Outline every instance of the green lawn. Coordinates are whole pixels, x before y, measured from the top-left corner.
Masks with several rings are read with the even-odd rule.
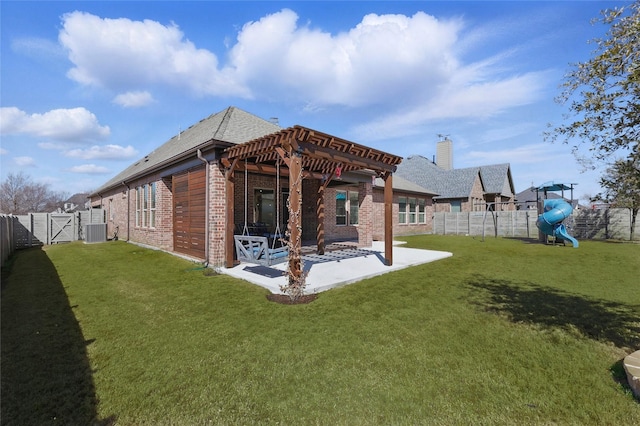
[[[621,365],[622,357],[640,347],[640,244],[581,241],[578,249],[505,239],[480,240],[469,237],[416,236],[405,239],[411,247],[451,251],[452,258],[384,275],[323,293],[311,304],[290,306],[268,302],[265,289],[222,275],[208,276],[194,264],[175,257],[122,242],[89,245],[78,243],[19,251],[2,280],[2,424],[116,424],[120,425],[269,424],[369,425],[374,424],[597,424],[640,425],[640,405],[629,392]]]

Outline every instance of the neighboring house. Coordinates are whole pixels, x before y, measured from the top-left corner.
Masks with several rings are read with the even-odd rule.
[[[384,257],[391,261],[391,237],[397,229],[411,234],[430,230],[433,192],[417,184],[392,176],[403,158],[300,126],[285,129],[237,108],[230,107],[205,119],[177,135],[111,179],[91,194],[91,205],[107,210],[108,235],[118,234],[119,238],[206,261],[214,265],[233,266],[234,251],[233,237],[247,229],[273,232],[279,227],[283,234],[289,220],[295,220],[294,233],[299,227],[305,240],[316,240],[319,252],[323,252],[325,242],[346,239],[357,239],[360,246],[370,245],[374,238],[384,239],[388,247]],[[290,218],[286,200],[301,198],[302,208],[295,218]],[[387,211],[394,212],[392,217],[385,216]]]
[[[481,211],[490,207],[497,210],[515,210],[515,193],[509,164],[501,164],[458,169],[445,170],[424,157],[417,155],[404,159],[397,169],[395,176],[403,178],[425,188],[431,188],[437,195],[433,196],[434,212],[460,212]]]
[[[64,202],[63,209],[64,213],[69,213],[84,210],[90,209],[89,194],[85,193],[76,193]]]

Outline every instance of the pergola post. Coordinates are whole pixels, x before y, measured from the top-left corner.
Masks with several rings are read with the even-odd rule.
[[[393,199],[392,176],[389,172],[384,179],[385,183],[384,190],[384,210],[385,214],[384,221],[385,225],[384,229],[385,251],[385,264],[390,267],[393,263]]]
[[[289,254],[289,285],[294,286],[299,283],[302,275],[301,264],[301,244],[302,198],[302,158],[300,154],[296,153],[291,154],[289,164],[289,199],[290,211],[288,228],[291,247]]]
[[[317,199],[317,206],[316,210],[317,218],[317,230],[316,234],[317,240],[317,254],[323,255],[325,251],[325,232],[324,228],[325,212],[324,210],[325,208],[324,198],[325,194],[325,186],[322,182],[318,190]]]

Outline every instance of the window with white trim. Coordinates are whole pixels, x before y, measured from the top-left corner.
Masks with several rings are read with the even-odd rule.
[[[136,187],[136,199],[135,222],[135,226],[139,227],[140,225],[141,227],[141,216],[142,196],[143,196],[142,192],[141,187]]]
[[[336,225],[357,225],[359,220],[359,195],[358,191],[352,191],[336,190]]]
[[[349,199],[349,225],[357,225],[359,218],[359,193],[356,191],[348,191]]]
[[[415,224],[417,219],[416,204],[416,198],[408,198],[409,214],[408,213],[409,223],[411,224]]]
[[[148,210],[149,204],[148,206],[149,194],[149,185],[146,183],[143,187],[142,213],[142,227],[146,227],[148,224]]]
[[[346,208],[347,200],[347,191],[338,190],[336,193],[336,225],[346,225],[347,221],[347,212]]]
[[[150,185],[150,217],[149,221],[150,223],[150,227],[155,227],[156,225],[156,182],[152,182]]]
[[[406,224],[407,222],[407,215],[406,211],[407,207],[407,197],[399,197],[399,211],[398,220],[399,224]]]
[[[426,201],[424,198],[404,197],[398,197],[398,224],[411,224],[426,223]]]

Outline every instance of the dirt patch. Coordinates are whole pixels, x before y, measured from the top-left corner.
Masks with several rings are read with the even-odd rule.
[[[277,303],[290,305],[301,304],[308,304],[317,299],[317,294],[312,294],[304,295],[294,300],[291,299],[288,295],[280,294],[269,294],[265,297],[270,301]]]

